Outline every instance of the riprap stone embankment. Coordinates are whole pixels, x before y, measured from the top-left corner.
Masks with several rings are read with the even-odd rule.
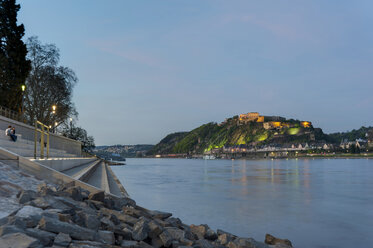
[[[172,217],[171,213],[149,210],[137,205],[135,201],[129,198],[118,198],[103,192],[92,193],[77,186],[72,183],[63,185],[54,185],[43,183],[27,189],[20,186],[14,205],[14,211],[0,220],[0,248],[19,247],[37,248],[42,247],[68,247],[72,248],[109,247],[145,248],[150,247],[173,247],[194,247],[207,248],[222,247],[237,248],[241,247],[260,248],[291,248],[291,241],[278,239],[270,235],[265,236],[268,244],[249,238],[242,238],[221,230],[214,231],[207,225],[186,225],[180,219]],[[28,181],[35,183],[40,181],[34,178]],[[8,167],[3,165],[2,170]]]

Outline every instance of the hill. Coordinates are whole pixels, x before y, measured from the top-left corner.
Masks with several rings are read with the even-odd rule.
[[[314,128],[311,122],[288,119],[282,117],[266,116],[261,116],[257,113],[248,113],[248,114],[237,116],[227,119],[222,123],[207,123],[189,132],[176,133],[168,135],[149,151],[148,155],[176,153],[175,154],[185,153],[192,154],[200,154],[216,148],[221,148],[225,146],[237,146],[241,145],[250,146],[259,146],[269,144],[278,144],[316,142],[329,139],[320,128]]]
[[[102,158],[108,159],[119,160],[124,160],[124,158],[138,157],[142,157],[145,153],[152,149],[154,145],[150,145],[144,144],[146,145],[122,145],[102,146],[98,146],[93,150],[94,154]]]
[[[373,128],[372,126],[366,127],[362,126],[362,127],[356,130],[354,129],[350,131],[344,132],[340,132],[332,133],[328,135],[331,142],[338,143],[342,141],[354,141],[360,139],[364,140],[368,138],[368,136],[373,134]]]

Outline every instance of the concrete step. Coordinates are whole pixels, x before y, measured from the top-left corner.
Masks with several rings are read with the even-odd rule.
[[[1,147],[5,149],[15,153],[21,156],[26,157],[33,157],[34,155],[34,149],[21,148],[7,147],[0,146]],[[56,150],[54,151],[50,151],[49,153],[49,157],[61,158],[62,157],[76,157],[76,155],[72,154],[68,154],[68,153]],[[40,150],[37,150],[37,156],[40,157]],[[44,151],[44,155],[46,158],[46,151]]]
[[[85,181],[87,183],[98,188],[100,188],[105,191],[105,192],[110,193],[110,191],[107,174],[105,164],[104,162],[101,162],[97,168],[94,172],[88,179],[89,180]]]
[[[14,141],[0,139],[0,146],[6,148],[19,148],[30,149],[34,150],[34,143],[30,144],[21,142],[12,142]],[[55,152],[66,153],[66,151],[52,148],[50,148],[51,153],[52,152]],[[40,150],[40,144],[37,144],[37,149]],[[45,152],[46,151],[46,147],[44,147]]]
[[[83,166],[91,164],[93,162],[98,160],[97,158],[93,157],[89,158],[60,158],[40,159],[30,159],[30,161],[34,161],[44,165],[55,170],[62,172],[66,171]]]
[[[127,192],[123,192],[122,191],[119,186],[115,179],[112,171],[107,164],[106,167],[108,179],[110,191],[111,194],[115,195],[120,196],[124,194],[127,194]],[[125,191],[124,188],[122,189]]]
[[[71,168],[67,170],[62,171],[63,173],[68,175],[72,177],[77,180],[85,181],[91,177],[91,176],[97,168],[101,161],[102,160],[97,159],[92,162],[87,163]]]

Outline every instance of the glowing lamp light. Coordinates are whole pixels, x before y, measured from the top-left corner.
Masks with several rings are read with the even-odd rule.
[[[70,118],[70,122],[72,122],[72,120],[74,119]]]
[[[56,105],[52,105],[52,110],[55,111],[56,109]]]
[[[26,87],[25,85],[21,85],[21,88],[23,92],[25,91]]]
[[[55,122],[55,126],[59,125],[57,124],[59,123]]]

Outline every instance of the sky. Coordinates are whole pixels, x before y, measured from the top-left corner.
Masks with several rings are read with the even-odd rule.
[[[44,43],[54,43],[60,50],[61,59],[60,64],[74,70],[79,79],[73,98],[80,118],[75,123],[86,129],[95,139],[97,145],[128,144],[156,144],[170,132],[189,131],[205,123],[218,122],[241,113],[258,112],[263,115],[275,115],[311,121],[315,127],[321,127],[326,133],[352,130],[363,126],[373,126],[373,14],[373,0],[315,0],[311,1],[265,0],[248,1],[244,0],[161,0],[124,1],[70,0],[59,1],[41,0],[22,0],[17,20],[25,25],[25,38],[36,35]]]

